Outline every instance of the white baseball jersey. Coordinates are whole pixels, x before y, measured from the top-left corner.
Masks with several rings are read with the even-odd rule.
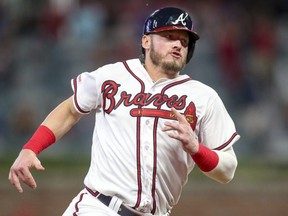
[[[158,215],[164,214],[174,206],[178,201],[183,187],[187,181],[188,177],[194,166],[191,156],[184,151],[180,142],[169,137],[162,129],[165,121],[175,121],[175,116],[171,115],[171,107],[173,107],[185,116],[198,137],[199,141],[211,149],[223,150],[234,144],[240,137],[236,132],[234,124],[217,93],[211,88],[198,81],[192,80],[188,75],[181,75],[174,79],[161,79],[156,82],[152,81],[147,72],[138,59],[134,59],[104,66],[90,73],[86,72],[81,74],[77,78],[72,80],[74,95],[74,104],[79,113],[88,113],[95,108],[96,118],[93,139],[90,168],[83,183],[89,188],[111,196],[115,195],[122,199],[127,204],[141,211],[154,213]]]

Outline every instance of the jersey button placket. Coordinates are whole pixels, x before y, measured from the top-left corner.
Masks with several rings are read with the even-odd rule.
[[[152,186],[151,183],[152,179],[153,163],[153,149],[151,145],[153,145],[153,139],[152,141],[153,133],[153,122],[151,118],[147,117],[143,117],[142,132],[141,132],[143,135],[141,139],[142,141],[141,147],[142,163],[142,170],[143,192],[144,194],[142,202],[145,200],[151,202],[151,194],[150,196]]]

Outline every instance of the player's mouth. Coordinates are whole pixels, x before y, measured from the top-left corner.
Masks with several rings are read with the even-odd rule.
[[[177,51],[172,51],[171,53],[170,51],[170,55],[174,58],[177,58],[178,59],[182,57],[181,53]]]

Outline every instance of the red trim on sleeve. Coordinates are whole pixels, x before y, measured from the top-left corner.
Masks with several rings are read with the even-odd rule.
[[[78,103],[77,98],[77,79],[73,79],[74,94],[74,103],[76,107],[79,112],[85,114],[89,113],[89,111],[85,111],[82,109],[81,108]]]
[[[238,134],[239,133],[235,132],[228,141],[223,144],[222,145],[218,147],[213,149],[214,150],[221,150],[228,146],[234,139]]]

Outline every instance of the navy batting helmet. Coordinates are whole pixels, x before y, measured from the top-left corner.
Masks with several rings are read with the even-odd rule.
[[[193,30],[193,23],[188,13],[185,11],[181,9],[173,7],[166,7],[155,11],[147,18],[144,25],[143,34],[147,35],[151,33],[155,33],[163,31],[172,30],[184,30],[188,32],[189,34],[189,42],[187,60],[186,64],[187,63],[189,62],[193,55],[193,54],[195,47],[196,40],[200,39],[199,38],[198,34]],[[142,47],[142,51],[144,54],[144,50]]]

